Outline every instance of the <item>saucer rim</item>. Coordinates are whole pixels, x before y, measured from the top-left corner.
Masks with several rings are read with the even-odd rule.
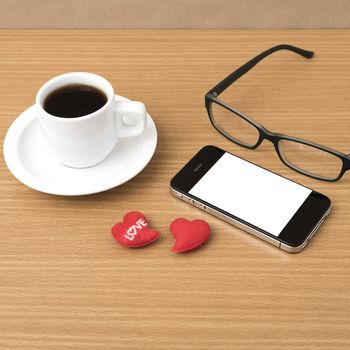
[[[18,145],[21,138],[27,127],[30,123],[35,121],[36,106],[32,105],[17,116],[8,129],[4,139],[3,148],[3,153],[5,162],[9,170],[14,177],[23,184],[30,188],[43,193],[62,196],[81,196],[103,192],[119,186],[129,181],[140,173],[148,164],[151,160],[155,152],[158,140],[158,136],[157,129],[152,117],[147,112],[147,128],[151,128],[152,137],[149,142],[147,153],[142,152],[142,157],[145,158],[141,166],[133,167],[130,172],[123,176],[119,180],[103,186],[94,185],[93,187],[88,185],[86,190],[79,188],[76,192],[70,188],[68,191],[63,189],[64,185],[56,185],[35,176],[30,172],[27,169],[20,160],[18,153]],[[115,98],[121,101],[129,101],[128,98],[115,94]],[[96,165],[96,167],[101,166],[102,162]],[[135,158],[140,157],[139,152]],[[84,169],[76,169],[80,171]]]

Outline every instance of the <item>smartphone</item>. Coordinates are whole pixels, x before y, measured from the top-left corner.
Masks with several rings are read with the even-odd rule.
[[[273,245],[291,253],[299,252],[304,248],[330,212],[331,202],[327,196],[317,192],[214,146],[204,146],[172,179],[170,185],[171,191],[175,196],[236,226]]]

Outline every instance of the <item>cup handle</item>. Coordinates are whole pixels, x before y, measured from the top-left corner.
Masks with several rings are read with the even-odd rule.
[[[115,100],[115,104],[114,109],[117,131],[117,136],[121,138],[136,136],[142,134],[145,129],[146,125],[147,118],[147,114],[145,105],[141,102],[135,101],[121,101]]]

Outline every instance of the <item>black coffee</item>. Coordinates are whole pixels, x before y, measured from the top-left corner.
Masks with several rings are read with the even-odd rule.
[[[45,111],[52,115],[63,118],[76,118],[95,112],[106,104],[107,100],[107,96],[101,91],[95,87],[81,84],[74,84],[70,85],[67,85],[53,91],[45,98],[44,105]]]

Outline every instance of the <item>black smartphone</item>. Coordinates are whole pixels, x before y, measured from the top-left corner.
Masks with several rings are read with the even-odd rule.
[[[171,191],[175,196],[196,206],[288,252],[295,253],[301,251],[317,230],[330,212],[331,202],[328,197],[279,175],[214,146],[205,146],[174,176],[170,183]]]

